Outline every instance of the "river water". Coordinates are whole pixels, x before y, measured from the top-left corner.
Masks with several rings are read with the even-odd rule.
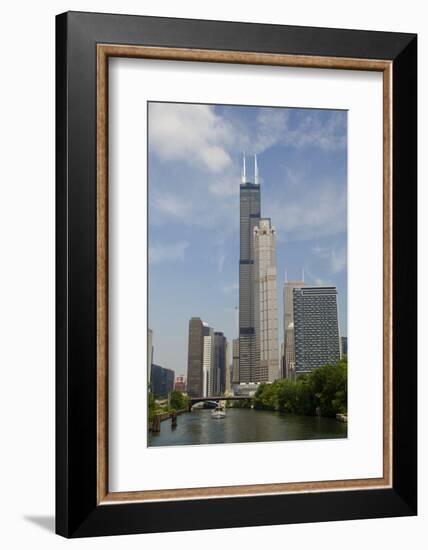
[[[256,442],[343,438],[347,438],[347,424],[332,418],[328,418],[282,414],[274,412],[235,408],[227,408],[225,419],[211,419],[211,410],[200,410],[178,416],[178,426],[172,430],[170,420],[161,422],[161,433],[149,433],[148,440],[148,446],[198,445],[197,444]]]

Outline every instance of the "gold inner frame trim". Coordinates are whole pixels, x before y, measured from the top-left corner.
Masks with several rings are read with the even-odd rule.
[[[252,495],[384,488],[392,487],[392,252],[392,61],[370,60],[355,58],[346,58],[195,49],[97,44],[97,251],[97,503],[102,506],[110,503],[248,496]],[[109,57],[119,57],[263,65],[310,68],[374,71],[383,72],[383,477],[377,478],[264,484],[232,486],[119,492],[109,492],[108,485],[108,61]]]

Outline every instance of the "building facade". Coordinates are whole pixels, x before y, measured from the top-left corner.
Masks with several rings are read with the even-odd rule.
[[[175,381],[174,388],[177,391],[179,391],[183,393],[186,392],[186,380],[184,376],[177,376]]]
[[[239,374],[240,382],[249,382],[254,381],[257,358],[255,327],[254,280],[254,228],[258,225],[260,218],[260,188],[258,180],[257,163],[255,158],[255,171],[254,182],[248,181],[246,175],[245,155],[244,157],[240,191],[240,249],[239,272]]]
[[[147,338],[147,369],[148,381],[148,385],[150,385],[151,377],[151,366],[153,362],[153,333],[152,329],[148,329]]]
[[[283,305],[284,315],[283,319],[284,333],[283,369],[282,377],[291,379],[294,378],[295,361],[294,326],[293,290],[296,288],[302,288],[307,286],[303,280],[301,281],[296,280],[294,281],[285,281],[283,291]]]
[[[337,303],[337,289],[333,286],[308,286],[293,289],[294,326],[295,370],[296,375],[306,373],[325,365],[336,363],[340,358],[340,348]]]
[[[215,367],[214,374],[214,378],[212,390],[213,391],[212,395],[220,395],[224,394],[226,387],[226,369],[227,365],[226,354],[227,340],[223,333],[224,332],[214,332],[214,363]]]
[[[230,342],[226,340],[226,361],[225,384],[225,388],[224,392],[227,396],[232,394],[232,369],[233,367],[231,353],[231,346]]]
[[[187,392],[190,397],[200,397],[203,393],[203,373],[204,339],[204,325],[202,321],[199,317],[192,317],[189,322],[188,353],[187,378]]]
[[[348,352],[348,340],[347,336],[341,336],[340,340],[341,344],[341,357],[346,356],[347,356]]]
[[[154,396],[158,398],[166,398],[172,391],[174,387],[174,383],[175,375],[174,371],[160,366],[152,363],[151,370],[151,390]]]
[[[205,397],[213,395],[213,383],[215,375],[214,350],[214,330],[206,324],[204,322],[204,330],[203,361],[203,384],[202,395]]]
[[[258,224],[254,229],[254,295],[255,313],[254,317],[256,352],[256,366],[252,382],[272,382],[279,377],[278,321],[277,290],[276,241],[276,232],[269,218],[261,218]]]
[[[238,384],[239,382],[239,338],[235,339],[233,339],[232,344],[232,384]]]

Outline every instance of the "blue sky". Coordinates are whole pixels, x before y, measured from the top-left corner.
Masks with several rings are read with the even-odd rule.
[[[149,326],[153,329],[154,362],[185,376],[187,367],[188,321],[193,316],[199,316],[217,331],[223,331],[229,340],[238,336],[237,320],[239,264],[239,189],[243,150],[247,155],[247,178],[252,179],[254,171],[253,155],[257,152],[260,178],[262,216],[271,218],[277,232],[278,298],[281,344],[283,307],[282,292],[285,268],[289,279],[300,279],[303,268],[308,284],[335,284],[338,290],[340,334],[347,335],[347,117],[345,111],[162,103],[149,103]]]

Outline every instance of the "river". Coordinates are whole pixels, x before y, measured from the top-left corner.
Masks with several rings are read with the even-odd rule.
[[[228,408],[224,419],[212,419],[210,410],[198,410],[178,416],[178,426],[172,430],[170,420],[161,422],[161,433],[149,433],[148,440],[148,446],[195,445],[199,444],[280,441],[319,439],[347,438],[347,424],[331,418],[305,416],[281,414],[276,412],[234,408]]]

